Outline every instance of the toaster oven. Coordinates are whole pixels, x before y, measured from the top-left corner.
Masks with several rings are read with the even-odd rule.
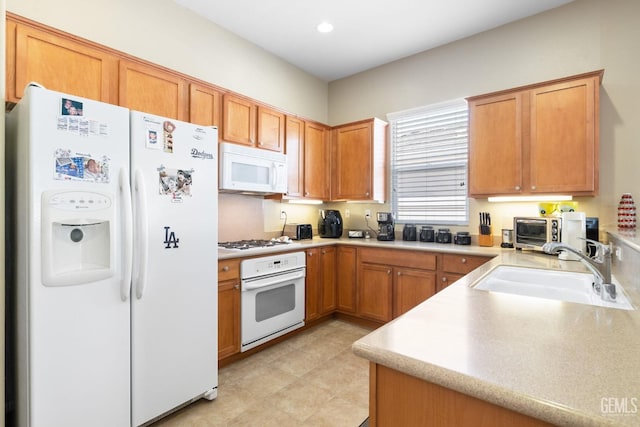
[[[541,217],[515,217],[513,226],[514,232],[514,247],[517,249],[529,249],[542,251],[542,246],[548,242],[560,242],[561,238],[562,219],[553,217],[549,218]]]
[[[297,224],[291,223],[293,224],[285,224],[284,235],[289,236],[291,239],[296,240],[312,239],[313,237],[312,232],[312,228],[311,224]]]

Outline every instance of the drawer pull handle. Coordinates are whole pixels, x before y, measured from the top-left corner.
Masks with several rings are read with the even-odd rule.
[[[224,266],[222,269],[222,271],[226,272],[229,271],[229,266]]]

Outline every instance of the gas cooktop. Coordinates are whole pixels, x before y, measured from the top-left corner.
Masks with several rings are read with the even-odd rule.
[[[257,239],[253,240],[244,240],[228,242],[219,242],[218,246],[225,249],[240,250],[244,250],[258,248],[264,248],[284,245],[288,245],[292,243],[290,240],[286,241],[282,241],[274,239],[270,240]]]

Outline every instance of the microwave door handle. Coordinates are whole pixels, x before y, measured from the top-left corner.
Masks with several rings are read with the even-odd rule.
[[[272,169],[271,180],[271,189],[275,189],[276,187],[277,182],[278,178],[278,170],[277,166],[275,162],[272,162],[271,171]]]

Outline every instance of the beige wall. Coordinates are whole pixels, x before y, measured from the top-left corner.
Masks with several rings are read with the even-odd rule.
[[[7,0],[7,10],[42,23],[164,66],[245,95],[285,110],[322,122],[327,122],[328,89],[326,83],[312,76],[202,18],[176,4],[173,0],[89,0],[58,3],[48,0]]]
[[[636,102],[640,94],[640,59],[636,53],[640,30],[636,22],[640,12],[640,3],[635,0],[577,0],[563,7],[346,78],[326,84],[180,7],[171,0],[112,0],[89,0],[65,7],[43,0],[7,0],[7,9],[13,12],[211,82],[276,106],[328,124],[337,124],[374,116],[385,118],[387,113],[455,98],[469,96],[604,68],[605,73],[601,94],[601,189],[599,197],[579,199],[581,210],[601,218],[601,226],[613,224],[618,198],[622,192],[631,192],[640,203],[639,170],[634,164],[640,156],[640,146],[635,143],[640,132]],[[280,228],[279,211],[283,206],[292,211],[296,222],[317,223],[317,207],[301,207],[243,196],[220,195],[220,237],[250,238],[260,231],[273,234]],[[470,200],[470,226],[474,229],[478,210],[490,210],[498,227],[509,227],[513,215],[536,215],[536,205],[532,203],[502,205],[490,204],[483,200]],[[334,203],[323,206],[352,212],[345,222],[348,228],[365,228],[363,210],[387,211],[388,205]]]
[[[630,192],[640,202],[640,146],[637,142],[640,132],[637,101],[640,97],[640,57],[637,52],[637,42],[640,38],[640,27],[636,24],[640,13],[640,3],[636,0],[577,0],[565,6],[423,53],[330,83],[329,88],[329,111],[330,125],[373,116],[384,118],[387,113],[455,98],[475,95],[604,68],[605,72],[601,93],[600,149],[600,195],[595,198],[580,198],[580,208],[590,216],[600,216],[602,225],[611,225],[615,218],[617,201],[623,192]],[[470,200],[472,226],[478,210],[488,210],[500,217],[500,226],[506,226],[513,215],[535,215],[535,204],[503,205],[490,204],[482,200]]]

